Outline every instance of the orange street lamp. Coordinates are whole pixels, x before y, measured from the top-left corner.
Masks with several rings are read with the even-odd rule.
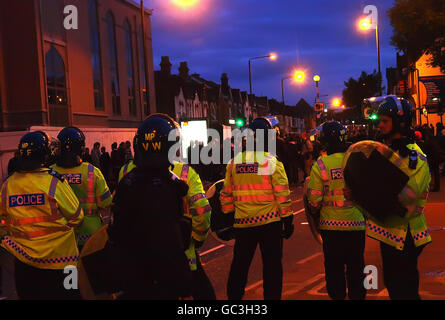
[[[363,31],[367,31],[371,29],[372,27],[372,21],[368,18],[362,18],[361,20],[360,18],[358,25],[359,29]]]
[[[320,99],[319,86],[319,82],[321,79],[319,75],[315,75],[313,79],[316,84],[316,90],[317,94],[316,101],[318,103]]]
[[[375,28],[376,32],[376,44],[377,48],[378,68],[378,74],[380,79],[379,86],[380,96],[382,95],[381,86],[382,77],[381,72],[380,50],[379,31],[378,17],[377,15],[372,19],[376,21],[372,21],[369,17],[361,18],[358,23],[358,27],[362,32],[366,32],[374,28]],[[377,10],[377,8],[374,9]]]
[[[199,3],[199,0],[171,0],[172,3],[176,6],[180,8],[185,10],[189,9],[193,7]]]
[[[270,53],[269,55],[256,57],[250,58],[249,59],[249,79],[250,91],[250,95],[252,95],[252,79],[251,66],[251,62],[252,60],[263,59],[267,58],[271,60],[272,61],[276,61],[278,57],[276,53]]]
[[[296,70],[295,72],[294,70],[293,78],[295,82],[302,83],[305,81],[306,75],[304,71],[300,70]]]
[[[338,98],[334,98],[332,102],[332,105],[335,107],[340,107],[341,105],[341,100]]]
[[[284,90],[284,81],[289,79],[293,79],[295,82],[299,83],[303,83],[305,79],[305,72],[300,70],[295,70],[292,75],[285,77],[281,79],[282,98],[282,102],[284,106],[285,105]]]

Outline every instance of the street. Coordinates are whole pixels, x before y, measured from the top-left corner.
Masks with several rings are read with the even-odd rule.
[[[282,299],[287,300],[324,300],[329,299],[325,285],[322,247],[313,239],[306,221],[302,200],[302,187],[292,189],[295,231],[291,239],[284,242],[283,259],[283,292]],[[439,192],[431,193],[425,211],[427,222],[432,236],[433,242],[424,249],[419,259],[420,287],[420,296],[426,300],[440,300],[445,299],[445,253],[442,246],[445,240],[445,188]],[[200,251],[204,267],[215,289],[218,300],[227,299],[226,292],[226,285],[232,259],[233,241],[226,245],[216,240],[213,236],[210,236]],[[368,290],[367,300],[389,300],[388,294],[383,284],[383,275],[379,243],[371,238],[366,238],[365,264],[377,266],[378,272],[378,290]],[[258,247],[250,269],[245,298],[247,300],[263,300],[261,255]],[[445,179],[442,179],[442,186],[444,185]]]

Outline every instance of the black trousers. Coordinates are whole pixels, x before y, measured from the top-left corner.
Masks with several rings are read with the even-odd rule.
[[[216,300],[216,295],[213,287],[210,280],[204,270],[202,266],[201,262],[199,258],[198,259],[199,255],[196,251],[197,261],[197,270],[192,272],[192,293],[194,300]]]
[[[38,269],[21,262],[17,258],[15,261],[15,280],[16,288],[19,299],[24,300],[80,300],[81,298],[79,290],[68,290],[64,288],[64,280],[69,274],[64,274],[63,270],[54,270]]]
[[[235,229],[235,240],[234,255],[229,276],[227,288],[228,300],[241,300],[244,295],[248,276],[248,272],[258,244],[259,244],[261,252],[263,265],[263,278],[264,300],[280,300],[282,292],[282,278],[283,274],[282,265],[282,252],[283,242],[281,234],[282,226],[282,222],[274,222],[263,226],[247,228],[239,228]]]
[[[389,294],[391,300],[420,300],[419,291],[419,274],[417,264],[418,258],[423,250],[424,246],[419,247],[415,247],[413,239],[409,230],[408,231],[403,252],[382,242],[380,246],[383,264],[384,282]]]
[[[329,231],[321,230],[321,234],[323,241],[323,249],[325,261],[325,273],[327,290],[331,299],[336,300],[344,300],[346,297],[346,286],[348,289],[348,297],[352,300],[363,300],[366,296],[366,290],[363,282],[365,278],[364,271],[364,259],[365,239],[366,235],[365,231]]]

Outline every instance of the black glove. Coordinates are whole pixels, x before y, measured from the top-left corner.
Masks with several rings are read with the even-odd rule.
[[[288,239],[291,237],[294,231],[293,219],[293,215],[290,216],[282,219],[282,237],[287,240]]]

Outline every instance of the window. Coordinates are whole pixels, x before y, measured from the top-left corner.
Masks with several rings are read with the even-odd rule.
[[[125,34],[125,45],[126,53],[127,75],[128,92],[129,108],[129,112],[131,116],[137,116],[137,112],[135,92],[135,84],[133,64],[133,53],[132,40],[131,27],[128,21],[126,21],[124,26]]]
[[[148,105],[148,98],[147,83],[146,78],[145,61],[144,52],[145,54],[143,36],[143,30],[141,26],[140,41],[140,60],[142,84],[141,86],[142,90],[143,103],[145,115],[149,115],[150,111]]]
[[[121,115],[120,92],[119,87],[118,68],[117,53],[116,46],[115,23],[114,18],[109,11],[106,18],[108,37],[108,45],[110,61],[111,85],[112,101],[113,115]]]
[[[64,63],[62,58],[54,46],[52,46],[48,52],[45,57],[46,63],[46,69],[48,101],[49,105],[67,105],[67,94],[66,81],[65,68]]]
[[[94,104],[96,110],[104,110],[103,97],[102,72],[101,56],[100,49],[98,20],[97,13],[97,0],[89,0],[89,14],[90,36],[91,55],[92,63],[93,82],[94,94]]]

